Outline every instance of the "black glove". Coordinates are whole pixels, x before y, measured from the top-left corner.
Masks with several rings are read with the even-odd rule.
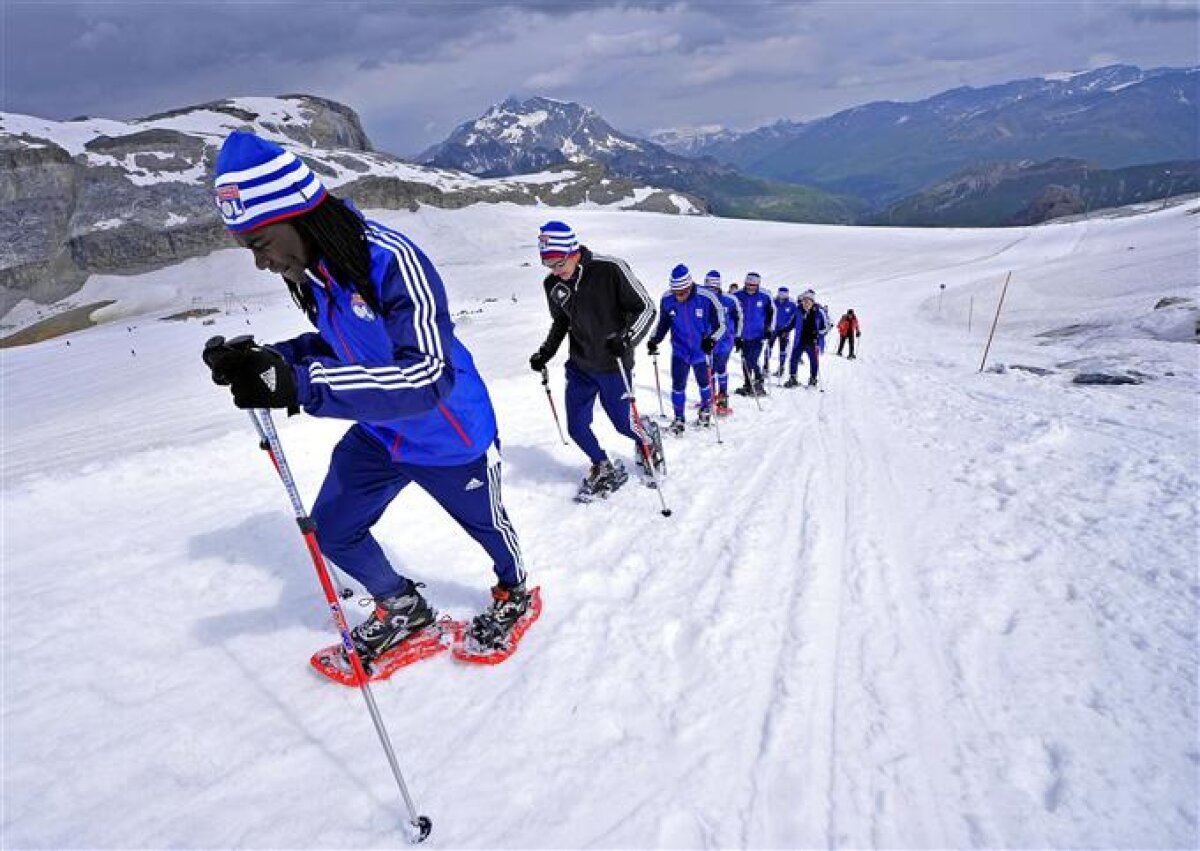
[[[230,368],[230,383],[235,405],[243,409],[263,408],[298,409],[297,388],[292,368],[280,353],[268,347],[254,346]]]
[[[620,331],[610,334],[605,341],[605,347],[611,355],[616,358],[620,358],[629,350],[631,339],[631,335],[626,331]]]
[[[736,351],[740,352],[743,350],[744,342],[741,337],[736,337],[734,343],[734,347]]]
[[[202,355],[202,360],[210,369],[213,382],[218,385],[225,386],[230,384],[229,367],[244,355],[247,351],[255,346],[253,335],[242,335],[229,340],[219,335],[210,338],[206,343]]]
[[[260,408],[284,408],[294,411],[298,410],[297,389],[291,365],[274,349],[256,344],[250,335],[227,341],[221,337],[213,337],[206,343],[202,358],[211,370],[214,383],[231,387],[235,405],[241,409]]]
[[[652,340],[647,343],[647,352],[651,357],[657,356],[658,352],[658,343]]]
[[[529,359],[531,369],[536,372],[540,372],[544,370],[550,358],[539,349]]]
[[[715,340],[711,337],[707,336],[702,338],[701,343],[701,349],[706,354],[711,354],[715,347]]]
[[[856,337],[860,338],[861,336],[861,332],[857,332]]]

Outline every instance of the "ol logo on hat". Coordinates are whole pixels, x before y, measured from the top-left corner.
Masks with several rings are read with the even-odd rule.
[[[238,186],[231,184],[216,187],[216,202],[224,218],[229,220],[236,219],[245,214],[245,209],[242,203]]]

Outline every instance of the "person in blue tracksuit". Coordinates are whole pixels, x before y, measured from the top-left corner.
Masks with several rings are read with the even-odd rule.
[[[771,351],[773,347],[778,350],[778,368],[774,375],[782,375],[787,356],[791,333],[795,325],[797,310],[797,304],[791,300],[788,287],[780,287],[776,293],[774,304],[775,310],[775,319],[774,330],[770,336],[766,356],[764,362],[764,369],[770,370]]]
[[[679,263],[672,271],[668,293],[662,297],[659,309],[659,321],[647,344],[647,350],[653,356],[669,331],[672,342],[672,402],[674,419],[669,429],[678,435],[685,430],[686,386],[689,372],[693,373],[699,386],[700,401],[699,424],[710,425],[712,413],[712,387],[708,360],[725,331],[724,309],[719,300],[709,289],[696,287],[687,266]]]
[[[796,318],[797,338],[789,364],[789,377],[784,387],[798,387],[797,373],[801,356],[807,356],[809,365],[809,386],[816,386],[818,381],[820,358],[820,340],[828,330],[829,323],[824,310],[816,303],[814,290],[808,289],[801,293],[799,311]]]
[[[215,384],[228,385],[239,408],[276,408],[354,422],[337,445],[311,514],[320,550],[367,589],[377,603],[372,614],[352,631],[353,644],[366,662],[398,646],[413,633],[434,622],[435,614],[412,580],[397,572],[370,531],[388,506],[408,484],[415,483],[433,497],[490,556],[496,577],[492,607],[471,621],[469,636],[484,649],[506,649],[513,628],[529,609],[531,599],[516,532],[501,499],[501,468],[496,419],[488,393],[467,349],[455,335],[442,279],[428,257],[405,235],[362,217],[351,205],[329,194],[317,176],[294,154],[249,132],[235,131],[224,141],[215,165],[216,200],[225,225],[240,245],[252,251],[257,267],[279,274],[317,331],[265,346],[247,338],[210,340],[203,353]]]
[[[771,295],[761,289],[761,276],[755,272],[749,272],[745,279],[743,288],[733,295],[740,303],[743,320],[742,336],[739,341],[735,341],[735,348],[741,352],[746,373],[744,386],[735,391],[742,395],[765,395],[762,366],[762,353],[764,341],[774,329],[775,310]]]
[[[716,394],[714,401],[714,410],[717,415],[726,415],[732,412],[728,404],[728,361],[734,349],[734,341],[742,335],[742,321],[740,301],[729,294],[722,293],[721,288],[722,281],[719,271],[714,269],[707,273],[705,279],[705,287],[711,290],[718,298],[724,308],[725,332],[718,340],[713,352],[713,370],[715,374]]]

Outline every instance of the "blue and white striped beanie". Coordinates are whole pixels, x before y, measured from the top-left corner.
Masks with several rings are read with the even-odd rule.
[[[243,233],[308,212],[324,201],[328,195],[326,188],[304,162],[278,145],[245,131],[235,131],[228,136],[218,154],[215,171],[215,199],[226,228],[232,233]]]
[[[569,225],[560,221],[550,221],[540,227],[538,240],[539,250],[541,257],[560,256],[567,256],[578,251],[580,247],[576,234]]]
[[[799,298],[802,300],[806,298],[816,301],[816,296],[815,291],[810,288],[802,292]]]
[[[718,270],[713,269],[706,273],[704,281],[705,285],[712,288],[720,289],[722,285],[722,281],[721,276]]]
[[[761,282],[761,276],[756,272],[748,272],[745,278],[744,285],[759,285]]]
[[[679,264],[672,269],[670,281],[670,289],[675,292],[687,290],[694,284],[687,265]]]

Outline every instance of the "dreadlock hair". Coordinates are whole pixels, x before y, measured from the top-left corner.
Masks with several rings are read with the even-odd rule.
[[[367,236],[367,224],[361,216],[337,197],[329,195],[326,200],[313,209],[291,220],[301,236],[317,256],[324,260],[330,271],[338,281],[350,283],[372,310],[379,314],[382,308],[371,280],[371,259]],[[307,286],[301,287],[289,283],[289,288],[295,301],[311,317],[315,312],[315,302]]]

